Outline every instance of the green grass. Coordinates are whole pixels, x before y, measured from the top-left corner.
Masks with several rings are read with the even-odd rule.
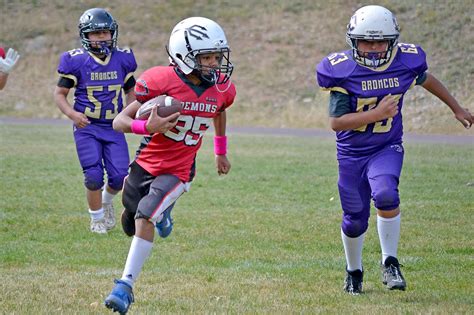
[[[233,134],[229,136],[232,171],[227,177],[217,177],[214,167],[210,137],[206,138],[198,160],[198,173],[190,192],[181,197],[174,210],[175,228],[169,239],[157,241],[135,288],[136,301],[130,314],[181,313],[282,313],[471,313],[473,308],[474,235],[471,221],[474,199],[472,146],[425,144],[408,144],[400,189],[403,215],[400,254],[408,284],[407,292],[388,292],[381,284],[378,263],[380,253],[373,215],[364,250],[364,265],[366,269],[365,294],[358,297],[347,296],[341,291],[345,264],[339,230],[340,210],[336,186],[337,170],[333,140],[324,138],[305,138]],[[70,127],[61,125],[0,125],[1,188],[0,211],[0,272],[1,276],[0,314],[39,314],[108,313],[101,303],[112,287],[112,279],[121,276],[130,241],[118,227],[106,236],[90,234],[81,170],[77,160]],[[139,137],[131,135],[129,139],[131,153],[135,150]],[[117,197],[116,209],[122,208]]]

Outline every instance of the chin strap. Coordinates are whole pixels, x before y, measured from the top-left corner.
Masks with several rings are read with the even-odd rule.
[[[221,93],[224,93],[230,88],[231,82],[229,79],[226,87],[224,90],[220,90],[219,87],[218,83],[217,85],[216,83],[216,90]]]

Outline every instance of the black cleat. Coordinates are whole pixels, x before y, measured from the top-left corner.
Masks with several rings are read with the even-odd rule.
[[[362,293],[363,273],[364,272],[358,269],[353,271],[347,271],[346,269],[346,277],[344,285],[344,291],[348,292],[350,294],[354,295],[358,295]]]
[[[121,214],[121,222],[123,230],[126,235],[130,237],[135,235],[135,218],[134,220],[135,214],[130,212],[129,212],[125,209],[124,209]]]
[[[404,291],[406,288],[406,282],[401,272],[400,267],[401,266],[396,258],[390,255],[381,266],[382,270],[382,276],[383,284],[386,285],[389,290],[400,290]]]

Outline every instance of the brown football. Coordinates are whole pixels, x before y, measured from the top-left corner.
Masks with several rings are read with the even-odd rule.
[[[172,114],[177,112],[181,112],[182,108],[182,105],[180,101],[170,96],[165,95],[161,95],[156,97],[149,100],[143,104],[141,106],[136,113],[135,118],[141,120],[146,120],[149,118],[151,111],[154,106],[158,106],[158,110],[157,112],[160,117],[166,117]]]

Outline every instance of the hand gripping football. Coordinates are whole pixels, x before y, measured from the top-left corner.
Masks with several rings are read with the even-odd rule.
[[[142,120],[147,120],[149,117],[152,110],[154,106],[158,106],[157,112],[160,117],[166,117],[172,114],[177,112],[181,112],[182,106],[180,101],[170,96],[165,95],[161,95],[156,97],[149,100],[143,104],[141,106],[136,113],[135,119]]]

